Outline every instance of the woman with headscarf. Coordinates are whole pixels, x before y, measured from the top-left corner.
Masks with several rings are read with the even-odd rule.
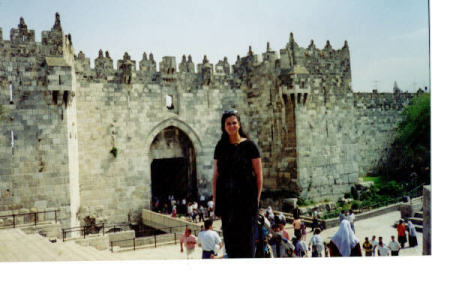
[[[338,257],[342,256],[346,257],[351,256],[362,256],[361,248],[358,239],[355,235],[352,229],[349,221],[344,219],[340,224],[339,228],[335,235],[331,239],[329,246],[330,257]]]
[[[266,208],[266,213],[268,214],[268,218],[269,220],[273,220],[275,217],[275,216],[271,207],[272,206],[268,206],[267,210]]]
[[[410,247],[414,247],[418,245],[417,240],[416,230],[414,225],[412,224],[411,220],[408,220],[407,224],[408,226],[408,235],[409,245]]]

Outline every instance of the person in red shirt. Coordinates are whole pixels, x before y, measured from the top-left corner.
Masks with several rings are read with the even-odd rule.
[[[398,236],[398,240],[401,246],[403,249],[406,242],[406,228],[404,224],[403,225],[403,220],[400,220],[398,225],[397,228]]]

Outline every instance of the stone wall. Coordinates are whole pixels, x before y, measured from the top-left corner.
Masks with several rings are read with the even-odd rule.
[[[395,137],[395,130],[402,118],[401,112],[413,96],[412,94],[404,93],[400,94],[378,93],[375,91],[372,93],[354,93],[355,120],[355,136],[358,140],[359,157],[358,162],[360,175],[376,173],[378,168],[384,161],[387,157],[390,147]]]
[[[168,232],[167,228],[177,228],[170,232],[184,232],[186,227],[190,228],[194,232],[199,232],[203,223],[198,225],[191,222],[188,222],[180,219],[174,218],[168,215],[161,214],[145,209],[142,212],[142,216],[143,224],[150,227],[162,230],[163,231]]]
[[[151,153],[152,143],[161,131],[171,126],[178,128],[191,140],[195,151],[199,192],[209,192],[210,180],[212,176],[212,160],[214,148],[220,136],[220,117],[227,99],[239,100],[243,96],[238,92],[205,88],[193,93],[176,93],[175,110],[170,110],[166,107],[165,96],[171,93],[170,88],[154,84],[136,84],[125,86],[113,83],[87,83],[80,79],[77,88],[77,105],[80,193],[81,215],[102,215],[109,218],[109,222],[118,222],[127,221],[127,215],[150,207],[151,191],[151,163],[154,158],[162,158],[158,153],[163,151],[166,156],[175,157],[181,155],[174,150],[180,145],[166,145],[161,149],[153,152],[158,157],[152,157]],[[119,150],[116,158],[110,152],[114,146]]]
[[[0,39],[0,103],[6,112],[0,124],[0,211],[12,211],[20,209],[61,209],[59,217],[64,226],[77,226],[86,215],[103,219],[109,223],[137,220],[142,208],[150,208],[152,193],[151,164],[154,159],[184,156],[190,160],[190,179],[200,193],[210,194],[214,148],[221,135],[220,120],[223,110],[233,108],[239,111],[243,126],[261,150],[265,190],[286,190],[300,192],[302,196],[314,199],[336,199],[348,191],[360,176],[376,171],[392,141],[396,123],[401,119],[400,112],[412,95],[406,94],[353,93],[351,86],[350,52],[346,41],[341,49],[333,49],[328,41],[322,50],[312,42],[305,48],[297,44],[292,33],[286,46],[277,53],[269,47],[260,55],[254,54],[250,46],[246,56],[237,58],[232,66],[226,57],[213,65],[205,55],[201,63],[195,64],[190,56],[184,56],[178,65],[175,57],[165,56],[158,64],[151,53],[144,53],[139,63],[125,53],[115,66],[107,51],[100,50],[91,69],[90,60],[80,51],[75,57],[70,35],[64,35],[58,13],[52,30],[42,32],[41,42],[35,42],[34,30],[29,30],[22,18],[17,28],[11,29],[10,40]],[[163,132],[172,127],[185,136],[181,139],[165,138]],[[117,149],[117,157],[110,152]]]

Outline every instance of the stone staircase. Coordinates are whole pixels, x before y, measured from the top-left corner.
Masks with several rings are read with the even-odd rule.
[[[423,232],[423,211],[419,211],[421,212],[416,212],[413,217],[410,218],[411,221],[414,225],[417,232]]]
[[[421,196],[419,197],[414,198],[410,201],[412,202],[413,210],[415,212],[413,217],[409,218],[411,221],[415,226],[417,232],[423,232],[423,197]]]
[[[0,262],[13,261],[80,261],[103,260],[114,260],[113,254],[108,251],[100,251],[92,247],[86,247],[79,245],[73,241],[63,242],[58,238],[55,243],[50,242],[48,237],[44,237],[36,233],[30,234],[26,234],[20,229],[16,228],[0,230]]]

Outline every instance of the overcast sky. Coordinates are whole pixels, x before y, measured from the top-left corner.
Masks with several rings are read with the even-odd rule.
[[[200,63],[205,53],[213,64],[226,55],[231,63],[235,62],[237,55],[246,55],[250,44],[255,53],[260,54],[265,51],[267,41],[276,52],[286,45],[291,31],[300,47],[307,47],[312,38],[318,48],[323,48],[329,39],[334,49],[342,48],[346,39],[350,47],[353,91],[370,91],[375,88],[381,91],[391,92],[395,80],[401,89],[410,91],[429,85],[429,41],[428,2],[424,0],[316,0],[312,1],[294,0],[229,0],[225,1],[201,0],[169,0],[161,1],[137,0],[97,1],[57,0],[30,1],[24,0],[0,0],[0,26],[3,30],[3,39],[9,40],[10,28],[16,28],[22,15],[29,29],[36,30],[36,40],[41,41],[41,31],[52,29],[55,12],[60,12],[62,26],[65,33],[71,33],[76,53],[83,51],[93,64],[99,49],[108,50],[115,63],[127,51],[135,61],[141,60],[143,52],[152,52],[157,62],[164,56],[176,56],[178,64],[183,54],[191,54],[195,64]]]

